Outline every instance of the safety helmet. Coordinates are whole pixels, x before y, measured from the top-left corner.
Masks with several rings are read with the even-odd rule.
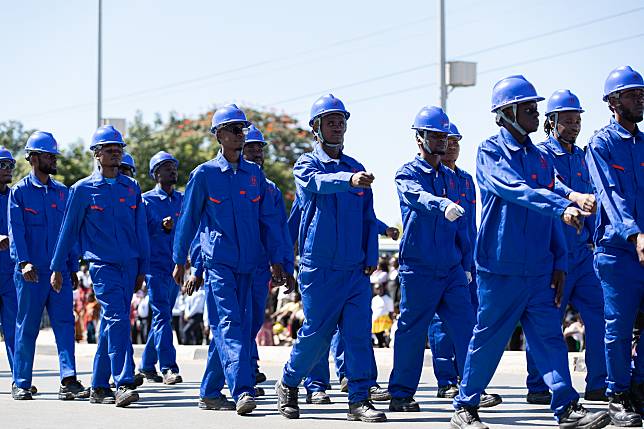
[[[123,147],[127,146],[126,145],[121,134],[114,126],[110,125],[105,125],[98,128],[92,137],[91,143],[89,147],[90,150],[95,150],[99,146],[110,144],[117,144]]]
[[[462,136],[459,131],[455,124],[451,123],[450,122],[449,127],[448,137],[455,137],[459,140],[463,139],[462,138]]]
[[[444,133],[449,133],[450,129],[450,124],[448,116],[445,113],[440,107],[432,106],[424,106],[418,113],[411,128],[415,130],[430,131]]]
[[[552,113],[567,111],[576,111],[583,114],[584,110],[581,107],[580,102],[577,96],[567,89],[561,89],[554,92],[548,100],[547,105],[546,115],[550,115]]]
[[[603,101],[607,101],[610,94],[620,91],[636,88],[644,88],[644,81],[641,74],[634,70],[629,66],[622,66],[611,71],[604,84],[604,90]]]
[[[327,94],[318,98],[311,107],[310,114],[309,126],[313,127],[313,125],[316,119],[330,113],[338,112],[343,114],[346,120],[350,117],[350,113],[346,110],[342,101],[331,94]]]
[[[4,146],[0,146],[0,161],[5,161],[7,160],[12,162],[15,167],[15,160],[12,155],[10,151],[5,147]]]
[[[58,145],[55,139],[51,133],[42,131],[36,131],[30,135],[25,146],[25,152],[27,153],[27,157],[30,152],[39,152],[48,153],[56,155],[59,155]]]
[[[491,104],[492,104],[491,110],[493,113],[500,109],[509,105],[522,103],[532,101],[541,101],[545,98],[538,96],[534,86],[521,75],[514,75],[505,78],[496,83],[492,92]]]
[[[251,123],[248,121],[246,116],[244,112],[234,104],[228,104],[216,110],[212,118],[212,123],[210,131],[214,134],[217,130],[220,127],[230,123],[240,122],[244,124],[244,127],[248,127]]]
[[[135,162],[130,153],[124,152],[122,158],[121,165],[125,165],[131,168],[134,174],[136,174],[136,167]]]
[[[252,143],[261,143],[263,147],[264,146],[268,145],[267,144],[261,132],[258,128],[251,124],[249,128],[248,132],[245,138],[245,144]]]
[[[169,153],[164,151],[160,151],[154,155],[150,160],[149,165],[149,173],[150,177],[154,179],[154,172],[163,162],[170,161],[174,162],[177,168],[180,162],[173,156]]]

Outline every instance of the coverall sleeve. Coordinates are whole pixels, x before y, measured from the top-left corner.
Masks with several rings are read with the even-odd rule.
[[[70,273],[77,273],[80,269],[80,260],[81,256],[80,247],[77,242],[72,248],[69,255],[67,263],[67,268]]]
[[[376,219],[377,225],[378,234],[381,235],[386,235],[386,231],[388,227],[385,223],[378,219]]]
[[[298,240],[300,224],[301,220],[302,210],[299,204],[299,200],[296,198],[291,208],[291,211],[288,218],[288,225],[289,233],[291,240],[291,247],[293,248]]]
[[[173,260],[175,264],[185,264],[188,255],[189,247],[198,230],[204,208],[205,201],[208,197],[207,192],[207,188],[203,171],[196,171],[189,180],[186,189],[183,202],[183,211],[179,219],[175,235],[173,246]]]
[[[562,197],[567,199],[569,195],[573,190],[563,183],[563,182],[560,178],[560,177],[555,168],[555,175],[553,192]]]
[[[378,228],[377,221],[373,207],[373,193],[371,189],[366,189],[364,201],[363,212],[364,213],[363,246],[365,253],[365,267],[376,267],[378,263]]]
[[[446,198],[436,196],[424,190],[418,181],[408,169],[404,168],[397,172],[395,180],[399,195],[405,204],[413,208],[424,212],[430,215],[442,216],[448,205],[453,202]]]
[[[79,241],[80,230],[83,223],[86,211],[86,203],[84,200],[83,191],[73,186],[70,191],[60,233],[57,241],[56,246],[50,267],[51,270],[57,272],[64,272],[70,252]]]
[[[629,236],[642,232],[637,223],[626,202],[624,192],[621,188],[617,175],[616,170],[609,162],[609,156],[608,149],[602,140],[595,137],[588,146],[586,153],[586,162],[588,166],[590,175],[598,197],[601,202],[602,209],[606,212],[612,226],[621,237],[627,242]]]
[[[554,265],[553,269],[565,272],[568,272],[568,252],[563,221],[556,219],[553,221],[551,243],[551,252],[553,253],[554,261]]]
[[[285,255],[284,250],[285,245],[283,235],[284,228],[287,228],[285,215],[280,215],[279,210],[276,206],[275,201],[268,189],[267,183],[264,174],[261,172],[260,185],[259,219],[260,225],[260,236],[265,249],[271,264],[280,264],[284,267],[286,263],[284,259]]]
[[[155,210],[153,204],[143,198],[143,202],[145,209],[147,228],[149,236],[152,237],[159,235],[163,232],[162,223],[162,219],[157,215]]]
[[[201,227],[200,230],[195,237],[192,242],[190,250],[191,273],[197,277],[202,277],[204,272],[203,261],[201,250],[201,244],[200,240],[201,236]]]
[[[469,220],[467,216],[462,216],[456,221],[458,222],[456,236],[456,243],[460,250],[462,255],[461,265],[465,271],[469,271],[471,272],[473,264],[472,257],[473,259],[472,241],[469,236],[468,226]]]
[[[294,258],[293,241],[290,235],[290,226],[287,219],[286,210],[281,190],[275,186],[276,191],[275,194],[275,205],[278,211],[278,213],[281,219],[280,224],[282,228],[282,250],[284,254],[283,259],[284,269],[286,273],[294,273]]]
[[[137,237],[139,246],[139,262],[138,275],[150,273],[150,249],[146,211],[143,202],[140,189],[139,188],[137,196],[137,206],[135,216]]]
[[[549,190],[540,188],[535,189],[528,185],[526,181],[510,164],[505,156],[497,151],[481,146],[478,151],[477,168],[477,178],[480,188],[485,189],[501,198],[544,215],[560,218],[567,207],[571,205],[569,201]]]
[[[10,191],[8,207],[8,232],[11,244],[16,254],[18,263],[30,262],[30,258],[26,242],[25,233],[24,210],[22,196],[20,187],[13,187]]]
[[[293,169],[293,174],[297,185],[311,192],[321,194],[330,194],[347,191],[350,187],[350,180],[354,173],[350,172],[323,173],[315,166],[315,162],[311,156],[303,155],[296,163]]]

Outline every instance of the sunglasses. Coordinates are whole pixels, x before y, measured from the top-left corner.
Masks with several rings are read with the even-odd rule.
[[[15,165],[15,161],[9,160],[0,160],[0,169],[5,170],[10,170],[14,169]]]
[[[247,135],[249,129],[240,125],[230,125],[223,127],[222,130],[225,130],[235,135]]]

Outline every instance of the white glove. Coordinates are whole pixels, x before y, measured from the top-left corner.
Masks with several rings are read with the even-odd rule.
[[[465,273],[467,281],[468,284],[472,282],[472,273],[469,271],[465,271]]]
[[[450,203],[447,207],[444,213],[445,218],[451,222],[455,221],[457,219],[462,216],[465,212],[465,210],[460,206],[454,203]]]

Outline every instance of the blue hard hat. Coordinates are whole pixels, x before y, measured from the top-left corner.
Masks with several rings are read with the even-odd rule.
[[[248,132],[245,138],[245,144],[252,143],[261,143],[263,147],[267,145],[267,143],[264,138],[263,135],[259,129],[253,125],[250,125]]]
[[[98,128],[92,137],[92,140],[89,149],[94,150],[98,146],[109,144],[117,144],[125,147],[126,145],[120,132],[115,128],[111,125],[105,125]]]
[[[636,88],[644,88],[644,81],[641,74],[634,70],[629,66],[622,66],[611,71],[604,84],[604,90],[603,101],[607,101],[610,94],[619,91]]]
[[[244,112],[234,104],[228,104],[216,110],[212,118],[211,133],[215,133],[218,128],[224,125],[231,123],[239,122],[243,123],[245,127],[248,127],[250,124]]]
[[[154,179],[154,173],[158,166],[167,161],[171,161],[175,163],[177,168],[180,162],[173,156],[169,153],[164,151],[160,151],[154,155],[150,160],[149,165],[149,173],[150,177]]]
[[[491,105],[492,103],[491,111],[495,112],[499,109],[509,105],[533,101],[541,101],[545,99],[538,95],[533,85],[521,75],[514,75],[505,78],[496,83],[492,92]]]
[[[450,122],[449,127],[448,137],[455,137],[459,139],[457,140],[462,140],[462,136],[459,131],[455,124],[451,123]]]
[[[347,120],[350,116],[350,113],[346,110],[342,101],[331,94],[327,94],[320,97],[315,101],[311,108],[309,126],[313,127],[315,119],[324,115],[335,112],[342,113]]]
[[[58,145],[55,139],[51,133],[42,131],[37,131],[32,133],[28,139],[25,148],[25,152],[29,153],[32,152],[41,152],[59,155]]]
[[[15,164],[15,160],[13,157],[11,153],[6,147],[2,146],[0,146],[0,160],[9,160],[14,162]]]
[[[546,115],[557,112],[568,111],[576,111],[583,114],[584,110],[581,107],[580,102],[577,96],[567,89],[562,89],[554,92],[548,100],[547,105]]]
[[[445,113],[440,107],[432,106],[424,106],[418,113],[411,128],[415,130],[421,130],[445,133],[449,133],[450,129],[450,124],[448,116]]]
[[[135,172],[136,174],[136,167],[134,159],[129,153],[125,152],[122,157],[121,165],[125,165],[131,168],[134,174]]]

